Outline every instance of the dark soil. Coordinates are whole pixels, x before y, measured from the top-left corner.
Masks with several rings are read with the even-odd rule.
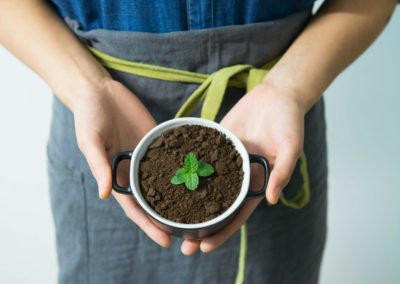
[[[196,125],[184,125],[165,132],[153,141],[140,163],[139,175],[141,191],[146,201],[158,214],[167,219],[180,223],[193,224],[207,221],[220,215],[231,206],[239,194],[243,180],[242,159],[231,141],[222,133],[212,128]],[[197,189],[193,191],[186,188],[184,184],[176,185],[171,184],[171,180],[177,169],[183,167],[184,155],[189,152],[193,152],[199,160],[211,164],[216,172],[207,177],[199,177],[200,181]]]

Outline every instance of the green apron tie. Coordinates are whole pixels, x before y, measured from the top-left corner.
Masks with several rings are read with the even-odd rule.
[[[250,65],[241,64],[222,68],[211,74],[205,74],[192,72],[148,64],[123,60],[106,54],[89,46],[89,49],[102,65],[109,68],[149,78],[184,83],[201,84],[181,107],[175,116],[176,118],[190,115],[202,101],[201,118],[211,120],[215,120],[223,100],[227,87],[246,88],[247,92],[261,82],[272,66],[276,63],[277,59],[270,62],[261,68],[256,68]],[[300,157],[300,170],[303,180],[302,187],[297,195],[292,199],[285,198],[283,192],[280,196],[280,201],[285,205],[289,207],[298,209],[302,208],[308,204],[310,197],[309,182],[306,157],[303,151]],[[247,251],[247,232],[246,223],[241,226],[240,237],[241,235],[238,272],[235,283],[243,283],[245,272],[245,263]]]
[[[203,118],[214,121],[217,115],[227,88],[231,79],[234,83],[235,87],[250,89],[258,83],[266,75],[267,71],[266,69],[256,69],[250,65],[237,65],[223,68],[211,74],[187,100],[178,111],[175,117],[181,117],[190,115],[201,102],[204,101],[201,111],[201,118]]]

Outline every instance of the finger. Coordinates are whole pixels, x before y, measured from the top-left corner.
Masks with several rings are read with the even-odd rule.
[[[267,187],[266,193],[266,197],[267,201],[271,204],[276,204],[283,189],[287,185],[289,181],[295,166],[297,160],[299,156],[298,152],[292,151],[280,151],[277,155],[274,166],[271,172]]]
[[[149,218],[138,206],[132,197],[114,192],[113,191],[113,195],[124,211],[127,217],[140,227],[150,238],[158,244],[163,247],[170,247],[172,243],[172,239],[170,235],[157,227]]]
[[[217,233],[203,239],[200,244],[200,248],[202,252],[207,253],[211,252],[217,248],[235,233],[248,218],[263,198],[255,198],[244,202],[242,206],[237,214],[231,222],[220,231],[217,232]]]
[[[184,240],[182,243],[181,247],[181,251],[184,255],[189,256],[195,253],[200,247],[201,240]]]
[[[80,147],[88,163],[90,169],[98,184],[99,197],[102,199],[107,199],[112,191],[111,180],[111,167],[108,158],[105,145],[98,136],[94,136],[89,139],[83,143],[81,143]]]

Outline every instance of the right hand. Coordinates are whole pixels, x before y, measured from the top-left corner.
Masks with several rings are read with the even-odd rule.
[[[120,194],[112,190],[111,165],[110,161],[115,154],[122,151],[132,150],[143,136],[151,129],[156,126],[155,120],[136,96],[120,83],[108,78],[101,86],[85,88],[81,92],[78,102],[71,108],[74,114],[75,127],[78,145],[87,160],[91,171],[97,182],[100,198],[107,199],[111,192],[124,211],[128,218],[138,225],[147,235],[162,247],[169,247],[171,243],[171,236],[158,228],[138,206],[132,196]],[[118,180],[124,182],[129,181],[127,169],[121,166],[118,175]]]

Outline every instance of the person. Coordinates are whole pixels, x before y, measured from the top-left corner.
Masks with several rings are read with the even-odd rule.
[[[57,235],[60,283],[229,283],[236,282],[257,283],[317,283],[326,235],[326,180],[327,176],[324,113],[322,94],[335,77],[358,57],[374,40],[385,27],[396,4],[395,0],[327,0],[314,16],[311,12],[313,1],[199,1],[125,1],[36,0],[26,1],[2,0],[0,4],[0,42],[19,59],[39,74],[49,85],[55,94],[48,152],[51,201]],[[112,191],[110,162],[115,153],[132,149],[145,134],[159,123],[172,117],[197,86],[180,82],[166,82],[107,68],[88,50],[87,45],[126,60],[209,74],[225,67],[237,64],[259,66],[280,57],[260,83],[248,92],[229,87],[217,120],[241,139],[249,152],[266,156],[273,167],[266,191],[266,201],[275,206],[267,206],[259,199],[246,201],[236,216],[225,228],[213,235],[200,240],[183,240],[179,242],[153,224],[131,197]],[[279,202],[282,193],[294,198],[303,181],[298,160],[303,150],[306,156],[311,196],[309,203],[301,209],[290,208]],[[239,260],[239,272],[237,267],[239,252],[239,229],[244,223],[248,224],[247,258]],[[261,179],[256,173],[252,178],[252,188]],[[126,180],[126,172],[122,171],[118,177]],[[95,189],[97,183],[100,199],[96,198]]]

